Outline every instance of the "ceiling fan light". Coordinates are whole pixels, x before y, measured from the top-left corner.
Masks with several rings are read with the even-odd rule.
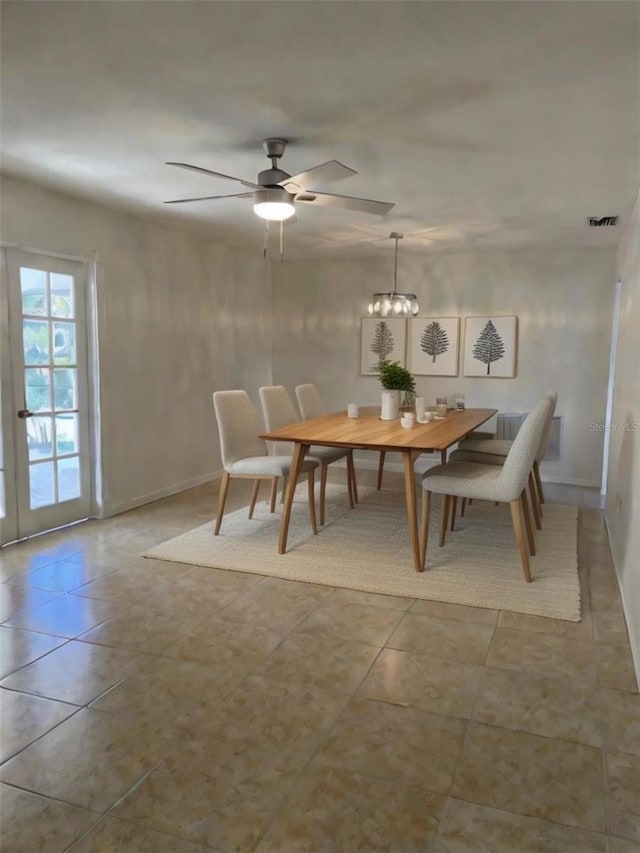
[[[256,215],[263,219],[270,221],[283,221],[293,216],[295,212],[295,208],[293,204],[293,196],[282,188],[275,187],[258,190],[254,193],[254,211]]]

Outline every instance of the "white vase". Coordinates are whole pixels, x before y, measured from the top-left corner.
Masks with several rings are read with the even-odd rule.
[[[399,417],[400,391],[398,390],[386,390],[382,390],[381,412],[380,416],[382,420],[392,420]]]

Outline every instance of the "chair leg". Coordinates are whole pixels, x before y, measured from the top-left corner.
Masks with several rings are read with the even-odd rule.
[[[457,508],[457,500],[458,500],[457,496],[453,496],[452,499],[451,517],[450,530],[453,532],[455,529],[455,520]]]
[[[522,508],[525,524],[528,542],[529,544],[529,551],[531,556],[535,556],[536,553],[534,536],[530,516],[527,497],[526,493],[526,489],[524,489],[521,496]]]
[[[510,501],[511,513],[515,536],[520,554],[525,580],[531,583],[531,577],[529,565],[529,560],[526,546],[524,541],[520,511],[520,504],[519,500]]]
[[[536,492],[536,488],[532,472],[530,472],[528,480],[529,494],[536,527],[537,530],[541,530],[542,526],[541,521],[538,503],[538,497]]]
[[[315,486],[314,473],[313,469],[309,471],[308,478],[308,494],[309,512],[312,531],[314,535],[317,535],[317,528],[315,508]]]
[[[328,467],[326,463],[321,463],[320,484],[320,525],[324,527],[325,521],[325,503],[326,493],[327,471]]]
[[[445,543],[446,532],[448,520],[450,501],[450,495],[443,495],[442,504],[440,526],[440,539],[439,544],[441,548]]]
[[[227,493],[230,478],[228,473],[225,471],[222,478],[219,492],[217,513],[214,531],[214,535],[218,535],[223,517]]]
[[[278,477],[273,477],[272,480],[270,498],[270,512],[274,514],[275,510],[277,497]]]
[[[357,485],[354,462],[353,451],[349,451],[347,455],[347,469],[348,485],[350,508],[353,509],[358,501]]]
[[[377,490],[381,490],[382,484],[383,474],[386,451],[380,451],[378,470],[377,481]]]
[[[461,506],[461,511],[460,513],[461,517],[464,517],[465,513],[467,499],[463,497],[462,499]]]
[[[256,479],[253,486],[249,508],[249,513],[248,518],[251,519],[252,518],[260,486],[260,480]]]
[[[538,491],[539,501],[540,504],[544,504],[545,502],[539,468],[539,464],[537,460],[535,460],[533,466],[534,475]],[[541,513],[542,516],[542,510]]]
[[[427,490],[423,490],[422,513],[422,534],[421,545],[420,564],[423,572],[426,566],[426,557],[428,540],[430,508],[430,497],[431,493]]]

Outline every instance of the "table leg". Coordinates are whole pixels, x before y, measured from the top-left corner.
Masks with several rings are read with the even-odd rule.
[[[443,449],[442,451],[441,449],[441,464],[443,465],[447,463],[447,449]]]
[[[296,442],[293,451],[290,471],[287,480],[287,486],[281,521],[279,539],[278,554],[284,554],[286,550],[290,517],[293,500],[301,467],[309,445]]]
[[[416,571],[421,572],[422,568],[420,553],[419,532],[418,527],[416,493],[414,474],[414,461],[418,454],[410,450],[405,450],[403,454],[405,481],[405,488],[407,512],[410,536],[414,561],[414,567]]]

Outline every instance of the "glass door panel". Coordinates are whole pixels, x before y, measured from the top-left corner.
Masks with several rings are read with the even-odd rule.
[[[90,497],[89,436],[84,264],[9,250],[9,323],[11,346],[13,353],[13,378],[16,425],[16,471],[19,536],[25,536],[89,516]]]

